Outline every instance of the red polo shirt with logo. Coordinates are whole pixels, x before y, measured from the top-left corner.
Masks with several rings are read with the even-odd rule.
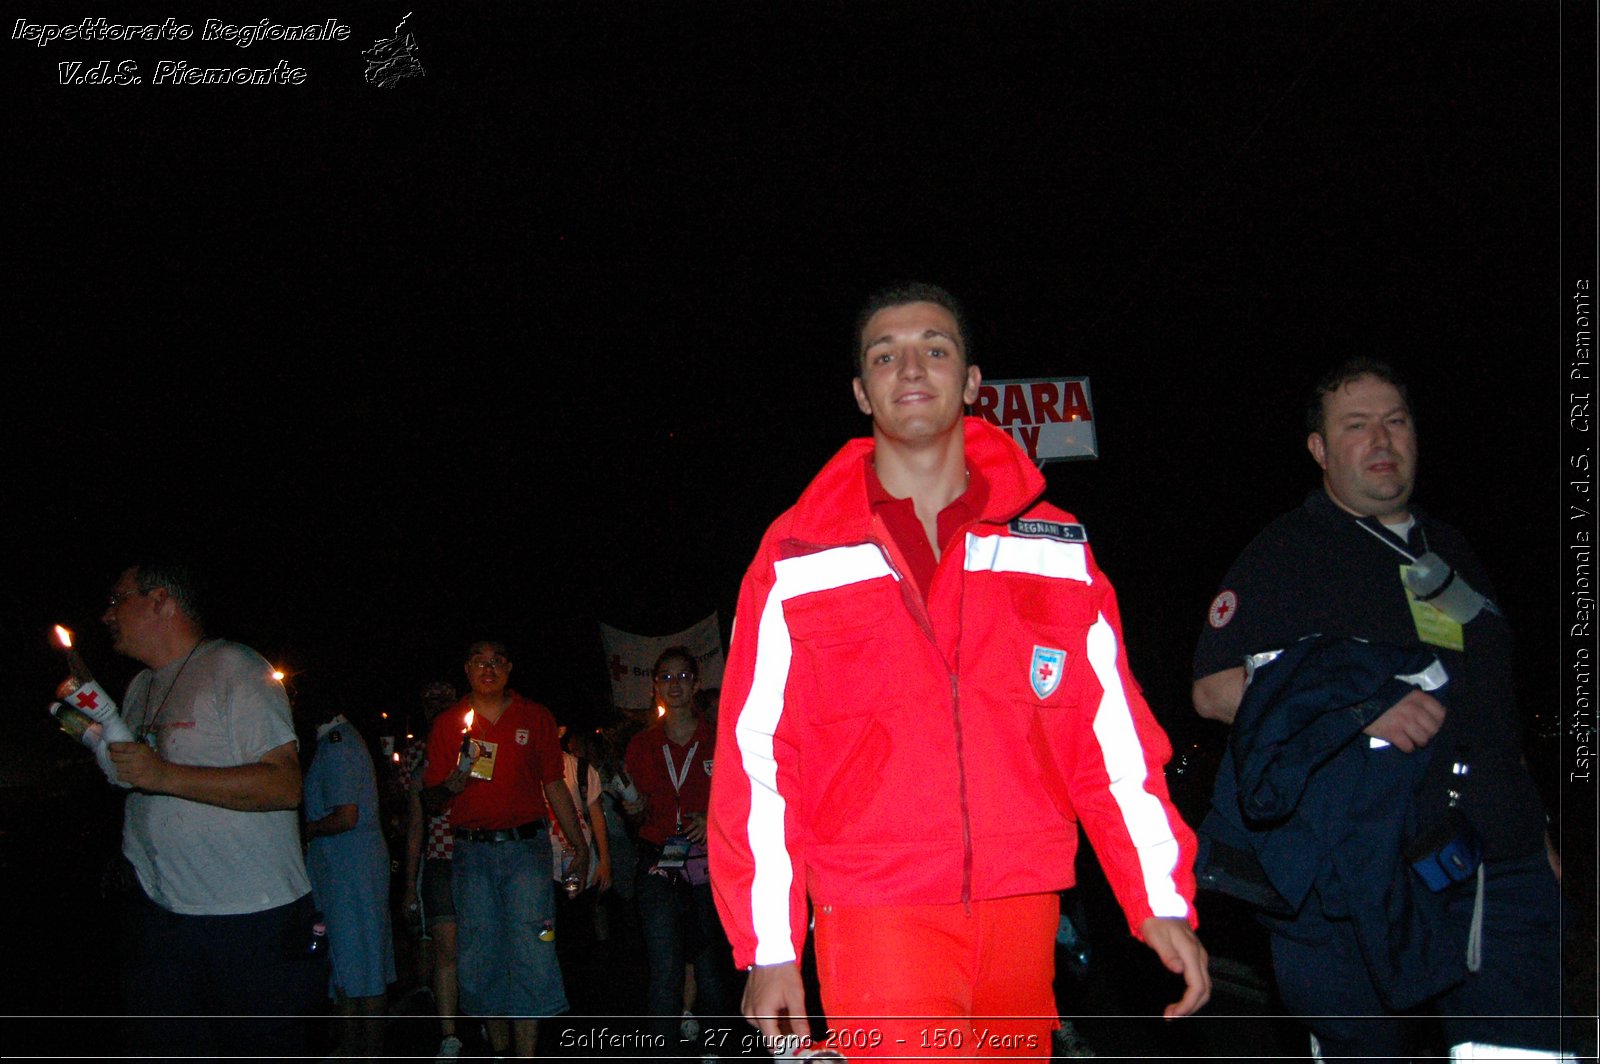
[[[938,563],[924,527],[916,514],[914,500],[910,498],[899,499],[891,495],[882,484],[869,456],[864,462],[868,501],[872,510],[883,522],[909,567],[909,574],[925,602]],[[941,556],[948,549],[957,530],[980,518],[988,499],[989,489],[987,481],[979,470],[969,468],[967,490],[939,512],[936,521]]]
[[[453,829],[510,828],[549,816],[543,784],[565,779],[556,723],[547,708],[509,691],[511,701],[497,721],[491,722],[481,714],[476,715],[471,728],[472,738],[497,745],[493,779],[472,779],[454,799],[448,812]],[[428,740],[428,761],[423,780],[424,787],[438,786],[458,765],[466,715],[472,705],[465,697],[435,719]]]
[[[651,727],[632,738],[625,755],[625,767],[640,793],[648,801],[645,819],[639,830],[640,837],[659,846],[676,833],[678,814],[704,814],[708,811],[715,735],[702,717],[688,743],[677,744],[668,739],[662,723]],[[673,773],[681,778],[681,789],[674,789]],[[673,769],[667,769],[670,756]]]

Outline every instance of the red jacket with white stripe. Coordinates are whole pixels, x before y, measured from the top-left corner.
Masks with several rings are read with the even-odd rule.
[[[816,904],[948,904],[1059,890],[1072,885],[1078,822],[1082,822],[1134,933],[1150,915],[1193,919],[1194,837],[1168,799],[1162,768],[1171,749],[1129,672],[1115,595],[1070,515],[1038,499],[1045,482],[1010,437],[979,419],[964,420],[966,460],[987,478],[991,492],[982,518],[959,531],[941,557],[923,605],[889,533],[868,505],[864,468],[873,440],[853,440],[826,465],[793,507],[772,525],[743,581],[721,699],[718,767],[712,782],[710,858],[717,903],[739,966],[786,962],[799,957],[807,928],[806,892]]]

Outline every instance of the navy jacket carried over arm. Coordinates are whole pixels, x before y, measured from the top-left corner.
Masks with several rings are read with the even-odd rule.
[[[1351,918],[1374,984],[1391,1008],[1405,1009],[1451,986],[1465,975],[1465,928],[1446,927],[1442,902],[1410,870],[1405,850],[1420,833],[1416,797],[1432,751],[1428,746],[1409,754],[1365,736],[1362,730],[1415,686],[1429,687],[1444,701],[1443,670],[1428,648],[1404,648],[1346,638],[1311,636],[1255,668],[1236,717],[1228,754],[1218,772],[1212,810],[1202,828],[1201,884],[1218,846],[1251,853],[1290,913],[1299,911],[1314,888],[1326,916]],[[1278,932],[1293,936],[1293,919],[1269,918]]]

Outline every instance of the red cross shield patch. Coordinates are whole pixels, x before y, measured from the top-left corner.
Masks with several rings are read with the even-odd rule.
[[[1047,699],[1059,686],[1065,666],[1066,654],[1065,650],[1034,645],[1030,667],[1030,682],[1035,695],[1041,699]]]
[[[514,739],[517,745],[524,746],[528,745],[530,734],[528,729],[524,728],[520,728],[515,731]]]

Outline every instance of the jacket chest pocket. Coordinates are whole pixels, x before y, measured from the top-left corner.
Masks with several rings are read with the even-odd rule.
[[[903,698],[906,656],[921,653],[921,633],[911,632],[896,580],[886,578],[791,599],[784,607],[793,654],[788,685],[809,709],[812,721],[823,724],[857,718],[873,712],[883,713],[894,709],[897,693]]]
[[[1008,666],[1013,675],[1009,689],[1015,693],[1018,721],[1039,772],[1039,787],[1065,819],[1075,819],[1069,781],[1075,772],[1079,736],[1085,732],[1099,700],[1100,687],[1089,657],[1090,631],[1101,618],[1096,590],[1079,582],[1024,575],[1008,582],[1008,601],[1019,629]]]
[[[1089,668],[1086,653],[1089,630],[1099,617],[1092,590],[1077,582],[1033,576],[1019,576],[1007,581],[1004,603],[1011,619],[1009,631],[1001,630],[992,654],[1006,674],[992,678],[1020,704],[1056,708],[1070,706],[1078,700]]]

